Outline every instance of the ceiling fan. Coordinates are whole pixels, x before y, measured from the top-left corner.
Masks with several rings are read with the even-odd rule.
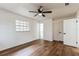
[[[36,13],[35,16],[40,15],[44,17],[45,17],[45,13],[52,13],[52,11],[45,11],[43,8],[43,6],[41,6],[36,10],[38,11],[30,11],[28,12]]]

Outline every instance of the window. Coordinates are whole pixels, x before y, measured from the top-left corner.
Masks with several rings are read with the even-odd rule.
[[[20,20],[16,20],[16,31],[29,31],[29,22],[24,21]]]
[[[40,23],[40,38],[43,39],[43,35],[44,25],[43,23]]]

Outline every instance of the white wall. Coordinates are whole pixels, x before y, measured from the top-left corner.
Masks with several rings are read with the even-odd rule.
[[[5,49],[13,47],[24,43],[32,41],[36,39],[35,36],[35,32],[36,30],[35,29],[36,21],[32,20],[28,18],[23,17],[12,13],[8,11],[1,9],[0,10],[0,51]],[[30,28],[30,32],[16,32],[16,20],[25,20],[30,22],[31,27]]]
[[[1,50],[5,50],[5,49],[9,48],[22,44],[35,40],[36,40],[36,35],[37,37],[36,31],[36,27],[37,21],[36,21],[33,19],[25,17],[22,16],[8,11],[3,9],[0,9],[0,52]],[[48,20],[43,20],[44,24],[44,39],[50,41],[54,40],[53,39],[53,28],[52,19],[46,19]],[[16,20],[23,20],[31,22],[30,23],[30,32],[16,32]]]

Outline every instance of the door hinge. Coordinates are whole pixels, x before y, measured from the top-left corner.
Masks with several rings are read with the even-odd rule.
[[[78,42],[75,43],[78,44]]]
[[[76,20],[76,23],[78,23],[78,20]]]

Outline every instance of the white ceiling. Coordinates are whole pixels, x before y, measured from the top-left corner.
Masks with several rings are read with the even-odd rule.
[[[64,3],[0,3],[0,8],[3,8],[16,13],[29,17],[36,19],[39,19],[37,18],[42,19],[40,18],[44,19],[48,18],[46,19],[51,18],[49,19],[54,18],[58,18],[72,15],[72,14],[76,13],[79,8],[79,4],[77,3],[70,3],[70,5],[66,6],[65,7]],[[34,13],[30,13],[27,11],[31,10],[35,10],[39,8],[39,6],[44,6],[44,9],[47,10],[51,10],[54,12],[51,14],[46,14],[46,17],[45,18],[40,16],[38,16],[34,17],[35,14]]]

